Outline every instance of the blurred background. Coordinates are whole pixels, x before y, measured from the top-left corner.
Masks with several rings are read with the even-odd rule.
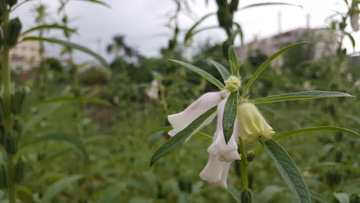
[[[225,189],[212,187],[197,177],[208,160],[207,148],[211,142],[196,136],[149,168],[150,157],[162,143],[169,139],[166,130],[153,130],[168,125],[167,115],[179,112],[205,92],[217,91],[216,87],[191,72],[165,59],[174,59],[186,61],[209,72],[220,80],[221,76],[206,59],[212,59],[228,67],[227,48],[234,43],[239,60],[243,63],[240,69],[242,79],[246,82],[260,65],[270,56],[282,48],[291,44],[305,41],[310,43],[295,48],[276,59],[254,84],[249,92],[252,99],[283,93],[313,90],[340,91],[354,95],[356,99],[340,98],[265,104],[258,106],[278,135],[295,129],[319,126],[336,126],[360,132],[359,99],[360,94],[359,17],[358,1],[336,0],[271,1],[181,0],[126,1],[68,0],[26,1],[10,15],[21,18],[24,30],[43,25],[61,25],[71,29],[33,31],[25,35],[53,39],[59,39],[83,46],[105,58],[110,67],[106,67],[90,55],[67,47],[39,41],[24,41],[11,50],[11,64],[14,79],[18,86],[24,86],[28,94],[22,119],[24,126],[20,152],[30,164],[27,176],[18,190],[19,199],[25,202],[86,202],[140,202],[235,202]],[[303,133],[280,142],[298,164],[315,202],[355,202],[360,202],[360,157],[357,153],[360,143],[360,139],[344,132],[321,131],[316,133]],[[293,202],[289,191],[268,155],[260,151],[249,166],[252,189],[255,195],[255,203]],[[234,163],[227,182],[236,188],[240,188],[240,175],[238,164]],[[211,135],[215,128],[212,124],[204,129],[204,133]],[[49,135],[58,135],[61,139],[44,142]],[[246,149],[251,150],[259,146],[255,145]]]

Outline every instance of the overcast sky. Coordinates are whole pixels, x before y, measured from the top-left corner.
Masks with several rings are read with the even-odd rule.
[[[106,54],[106,47],[112,40],[113,36],[118,35],[126,35],[125,42],[146,56],[158,56],[160,48],[166,46],[173,32],[164,25],[168,22],[168,15],[176,10],[176,5],[173,0],[104,0],[111,8],[83,1],[71,0],[66,9],[70,19],[70,27],[77,28],[79,32],[72,39],[72,41],[88,47],[108,59],[112,58]],[[297,0],[278,1],[274,0],[273,2],[284,2],[296,4],[301,4],[302,8],[291,6],[266,6],[248,9],[238,12],[235,16],[236,21],[241,24],[245,35],[245,41],[250,41],[256,38],[268,37],[281,31],[287,31],[297,28],[306,27],[307,23],[307,15],[310,15],[309,25],[314,28],[327,27],[328,25],[325,21],[326,17],[334,14],[334,10],[343,11],[346,7],[342,0],[309,0],[295,1]],[[50,14],[47,20],[50,23],[60,19],[56,12],[59,5],[57,0],[41,0],[28,3],[17,9],[13,16],[18,16],[22,19],[24,30],[36,24],[34,22],[35,14],[30,10],[41,2],[48,5]],[[208,5],[205,4],[205,0],[188,0],[192,12],[190,16],[184,13],[180,16],[180,29],[184,31],[206,14],[216,11],[215,0],[210,0]],[[208,39],[219,42],[225,39],[225,35],[221,29],[213,29],[199,34],[194,40],[194,44],[199,43]],[[257,0],[241,0],[239,8],[242,8],[250,4],[266,2]],[[215,16],[204,21],[202,27],[218,24]],[[84,54],[76,54],[77,61],[82,61],[91,59]],[[47,37],[62,37],[61,33],[51,32]]]

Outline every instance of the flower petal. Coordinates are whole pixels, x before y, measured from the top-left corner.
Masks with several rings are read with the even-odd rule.
[[[217,123],[217,128],[213,138],[213,142],[208,149],[209,154],[215,154],[220,156],[220,160],[223,161],[231,162],[235,160],[240,160],[240,157],[237,150],[238,148],[237,143],[238,137],[238,133],[237,120],[235,120],[234,128],[233,133],[229,140],[227,144],[226,143],[224,137],[222,124],[222,120],[225,106],[226,102],[225,98],[218,106],[217,114],[218,118]]]
[[[186,127],[197,118],[204,113],[213,107],[219,104],[227,95],[225,92],[221,91],[219,92],[213,92],[207,93],[203,95],[198,99],[190,105],[182,112],[168,116],[168,119],[170,123],[174,129],[168,132],[169,136],[173,136],[175,135]],[[196,133],[199,130],[204,126],[208,124],[215,118],[216,114],[215,112],[213,115],[212,115],[200,125],[198,129],[197,129],[192,133]]]
[[[210,154],[209,159],[205,167],[201,173],[200,174],[200,178],[215,186],[226,188],[227,188],[227,177],[231,162],[227,162],[221,161],[220,160],[218,155]]]

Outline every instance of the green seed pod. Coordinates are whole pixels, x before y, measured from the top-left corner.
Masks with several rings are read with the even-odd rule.
[[[13,131],[13,133],[8,133],[5,140],[6,140],[5,143],[5,148],[7,153],[10,154],[16,154],[18,150],[18,145],[19,139],[18,135],[16,131]]]
[[[12,113],[17,114],[21,113],[23,104],[25,99],[25,92],[22,88],[21,90],[16,91],[14,95],[12,95],[12,103],[11,107]]]
[[[22,132],[22,127],[21,123],[17,120],[16,119],[13,126],[13,130],[15,130],[18,134],[20,140]]]
[[[2,120],[3,122],[5,118],[4,107],[3,100],[1,96],[0,98],[0,123]]]
[[[17,0],[8,0],[6,1],[10,7],[14,6],[17,2]]]
[[[337,185],[340,184],[340,183],[342,179],[342,174],[340,172],[336,171],[328,171],[327,173],[326,171],[325,177],[326,175],[326,179],[328,186],[332,188]]]
[[[3,126],[1,124],[0,127],[0,145],[4,146],[5,140],[5,130]]]
[[[343,155],[341,151],[337,151],[335,155],[335,162],[339,163],[340,161],[341,163],[342,157]]]
[[[1,164],[0,169],[0,188],[1,190],[6,189],[7,189],[8,186],[7,181],[7,177],[5,167],[3,164]]]
[[[6,12],[7,8],[6,2],[3,0],[1,0],[0,3],[0,15],[2,15]]]
[[[17,44],[18,38],[20,34],[22,25],[20,20],[18,19],[20,18],[13,18],[15,19],[11,19],[8,26],[7,35],[7,39],[6,43],[10,46],[13,46]]]
[[[230,7],[230,12],[232,13],[237,10],[238,4],[239,4],[239,0],[231,0],[229,7],[230,5],[229,9]]]
[[[241,203],[252,203],[252,194],[250,190],[248,189],[244,189],[241,193]]]
[[[20,158],[16,164],[15,167],[15,182],[19,184],[20,183],[21,183],[25,176],[26,170],[26,165],[24,161]]]
[[[181,176],[178,182],[178,183],[180,190],[180,191],[185,192],[191,194],[192,190],[192,182],[190,177],[186,176]]]

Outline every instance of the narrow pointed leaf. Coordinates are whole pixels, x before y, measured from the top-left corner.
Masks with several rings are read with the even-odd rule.
[[[210,116],[216,111],[217,107],[218,106],[215,106],[200,116],[191,123],[185,128],[170,139],[161,146],[154,154],[151,159],[150,163],[150,167],[158,160],[164,156],[166,155],[177,147],[181,145],[193,132]]]
[[[25,31],[20,35],[23,36],[24,36],[34,31],[45,30],[58,29],[68,32],[76,32],[76,29],[72,29],[65,26],[63,26],[56,24],[50,24],[48,25],[43,25],[31,28]]]
[[[224,81],[228,79],[230,76],[230,74],[228,70],[221,64],[217,62],[212,60],[208,60],[209,62],[213,64],[220,74],[222,78]]]
[[[165,131],[169,131],[173,129],[173,127],[171,126],[165,126],[163,127],[157,128],[149,132],[146,136],[149,136],[155,133]]]
[[[76,152],[82,157],[85,163],[89,163],[90,161],[88,153],[85,145],[81,140],[76,137],[72,135],[59,133],[52,133],[54,134],[49,134],[42,136],[37,137],[31,140],[27,143],[24,145],[39,143],[39,142],[50,141],[59,141],[64,142],[70,145],[74,150]]]
[[[224,88],[224,84],[223,84],[213,76],[207,72],[199,68],[188,63],[176,60],[171,60],[171,59],[167,61],[170,61],[179,64],[194,72],[198,74],[202,77],[216,86],[220,89],[222,89]]]
[[[111,107],[115,107],[111,103],[105,100],[95,98],[79,97],[61,97],[59,98],[51,99],[43,101],[40,102],[35,105],[36,106],[48,104],[66,102],[76,102],[89,103],[93,103],[105,105]]]
[[[342,92],[326,91],[303,91],[305,92],[300,92],[288,93],[276,95],[260,98],[254,100],[254,104],[258,104],[276,102],[288,101],[295,100],[314,99],[322,98],[337,97],[355,97],[347,93]]]
[[[49,186],[45,192],[41,202],[45,202],[43,203],[50,202],[55,197],[68,187],[69,185],[83,177],[83,175],[71,175],[54,183],[53,185]]]
[[[271,139],[263,143],[260,141],[261,144],[273,160],[277,167],[279,172],[292,193],[294,198],[297,203],[311,203],[310,194],[301,174],[299,170],[296,165],[292,159],[282,146],[275,141]]]
[[[251,86],[253,83],[266,67],[276,58],[287,51],[295,47],[306,44],[307,43],[297,43],[288,46],[280,50],[268,58],[256,71],[250,79],[246,84],[243,89],[242,98],[244,98],[248,90]]]
[[[239,8],[239,12],[240,10],[244,10],[247,9],[262,6],[260,7],[265,6],[284,6],[282,5],[289,6],[294,6],[302,8],[302,7],[303,6],[289,3],[283,3],[273,2],[270,2],[266,3],[261,3],[253,4],[243,7],[240,9]]]
[[[337,127],[331,126],[320,126],[318,127],[314,127],[298,129],[289,131],[281,134],[274,137],[274,140],[280,140],[291,136],[294,135],[307,132],[324,131],[334,131],[348,133],[353,135],[360,136],[360,134],[354,131],[344,128]]]
[[[236,91],[230,94],[227,100],[225,105],[224,112],[222,120],[223,133],[224,135],[225,141],[227,144],[233,132],[235,120],[236,118],[237,112],[238,92]]]
[[[242,44],[243,46],[244,42],[244,35],[241,25],[238,23],[234,22],[234,24],[237,28],[237,31],[235,32],[239,33],[241,45]]]
[[[335,193],[333,194],[336,199],[337,199],[339,203],[350,203],[350,201],[349,196],[345,193]]]
[[[229,47],[228,52],[229,62],[231,67],[232,75],[234,75],[238,76],[239,72],[239,68],[240,64],[239,64],[235,49],[235,48],[233,45]]]
[[[353,135],[360,136],[360,134],[354,131],[344,128],[337,127],[331,126],[320,126],[316,127],[313,127],[298,129],[293,130],[277,135],[272,138],[277,141],[278,141],[295,135],[308,132],[325,131],[332,131],[348,133]],[[260,151],[261,151],[262,147],[258,147],[252,150],[256,153]]]
[[[349,38],[351,42],[353,48],[355,48],[356,44],[356,42],[354,38],[350,33],[346,32],[346,34]]]
[[[228,192],[230,193],[237,203],[241,203],[241,199],[240,198],[241,194],[240,191],[239,191],[234,187],[230,185],[229,185],[227,189]]]
[[[85,1],[99,4],[104,6],[110,8],[110,6],[104,2],[99,0],[82,0],[80,1]]]
[[[58,44],[63,46],[78,50],[91,56],[95,59],[99,61],[102,66],[110,68],[109,67],[109,66],[103,57],[102,57],[96,53],[89,49],[83,46],[73,43],[57,39],[53,38],[49,38],[31,37],[25,37],[24,39],[23,37],[23,41],[28,41],[35,40]]]
[[[202,22],[209,17],[213,15],[215,15],[215,13],[211,13],[209,14],[208,14],[203,17],[198,21],[189,29],[185,35],[184,42],[185,43],[194,36],[195,33],[198,33],[193,31],[195,30],[195,28]]]

